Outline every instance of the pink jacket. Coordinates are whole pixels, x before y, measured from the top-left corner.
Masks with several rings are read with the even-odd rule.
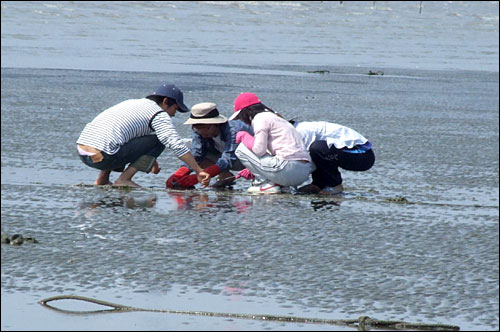
[[[310,156],[302,140],[301,136],[295,128],[286,120],[270,112],[263,112],[256,115],[251,123],[254,130],[254,135],[255,141],[252,151],[258,156],[263,156],[269,150],[270,154],[274,155],[284,160],[303,160],[311,162]]]

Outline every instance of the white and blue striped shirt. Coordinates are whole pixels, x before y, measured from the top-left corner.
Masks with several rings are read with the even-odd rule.
[[[158,106],[157,102],[144,98],[140,99],[132,99],[124,101],[107,109],[100,114],[91,122],[87,124],[77,141],[77,144],[89,146],[97,149],[111,155],[116,153],[120,147],[135,138],[155,133],[161,143],[172,150],[177,157],[179,157],[189,152],[188,148],[181,139],[172,123],[170,116]],[[149,127],[150,121],[156,113],[158,113],[154,118]]]

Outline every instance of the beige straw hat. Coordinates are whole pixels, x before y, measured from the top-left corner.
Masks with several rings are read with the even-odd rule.
[[[194,105],[191,109],[190,117],[184,124],[188,125],[199,124],[219,124],[224,123],[228,120],[224,116],[220,115],[216,105],[216,103],[205,102]]]

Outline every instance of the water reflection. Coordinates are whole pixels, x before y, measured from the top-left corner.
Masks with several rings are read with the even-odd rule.
[[[166,191],[166,196],[149,193],[133,192],[123,193],[115,191],[102,197],[97,198],[93,201],[87,200],[79,204],[75,216],[83,215],[88,218],[106,210],[118,212],[130,209],[153,209],[157,212],[161,212],[164,208],[168,211],[174,210],[185,211],[191,210],[201,212],[234,213],[240,214],[248,213],[252,210],[274,208],[280,206],[285,209],[294,209],[318,211],[338,209],[341,202],[339,198],[305,195],[293,195],[292,197],[280,195],[246,195],[231,191],[196,191],[187,190],[183,191]],[[158,204],[159,200],[163,203]]]
[[[312,202],[311,200],[311,205],[314,211],[323,210],[321,209],[329,210],[336,209],[340,204],[339,202],[331,200],[316,200],[318,201],[313,200]]]
[[[262,208],[275,208],[284,204],[288,207],[302,210],[312,208],[313,211],[337,209],[340,205],[340,199],[337,197],[328,197],[305,195],[294,195],[292,198],[281,195],[240,195],[236,192],[228,193],[228,191],[193,192],[191,191],[171,191],[167,193],[173,199],[177,210],[193,210],[200,211],[215,210],[230,213],[248,213],[251,209]]]
[[[144,196],[138,196],[124,195],[119,197],[113,196],[114,197],[108,196],[101,198],[96,201],[92,202],[85,202],[81,203],[78,207],[77,215],[78,215],[83,213],[86,217],[90,217],[96,215],[99,211],[100,208],[117,208],[136,209],[141,208],[145,209],[154,207],[158,197],[154,194],[149,194]]]
[[[213,193],[195,192],[168,192],[169,196],[173,198],[178,210],[195,210],[199,211],[216,209],[227,212],[245,213],[250,209],[253,204],[252,197],[246,196],[241,196],[222,194],[217,192]]]

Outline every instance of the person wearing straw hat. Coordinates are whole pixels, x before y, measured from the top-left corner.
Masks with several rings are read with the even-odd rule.
[[[211,102],[204,102],[192,106],[190,117],[184,124],[192,126],[193,133],[191,146],[190,149],[195,159],[212,178],[219,175],[219,179],[224,179],[234,176],[230,171],[244,171],[244,166],[235,155],[235,151],[237,147],[236,138],[237,132],[246,132],[253,136],[253,131],[251,127],[240,121],[228,121],[224,116],[220,114],[216,104]],[[177,170],[166,182],[166,188],[188,188],[192,187],[198,183],[197,177],[189,174],[192,170],[184,165]]]
[[[178,158],[190,166],[196,173],[197,179],[204,185],[208,185],[210,178],[209,174],[205,173],[195,160],[189,149],[180,138],[172,123],[171,119],[177,111],[185,113],[189,111],[183,100],[183,92],[173,84],[163,84],[150,95],[144,98],[127,100],[105,110],[86,125],[77,141],[77,148],[81,161],[88,166],[100,170],[94,185],[101,185],[112,184],[109,180],[111,171],[117,171],[122,173],[112,185],[119,186],[141,187],[131,179],[139,170],[147,173],[152,172],[156,175],[160,170],[156,159],[166,147],[170,148]]]

